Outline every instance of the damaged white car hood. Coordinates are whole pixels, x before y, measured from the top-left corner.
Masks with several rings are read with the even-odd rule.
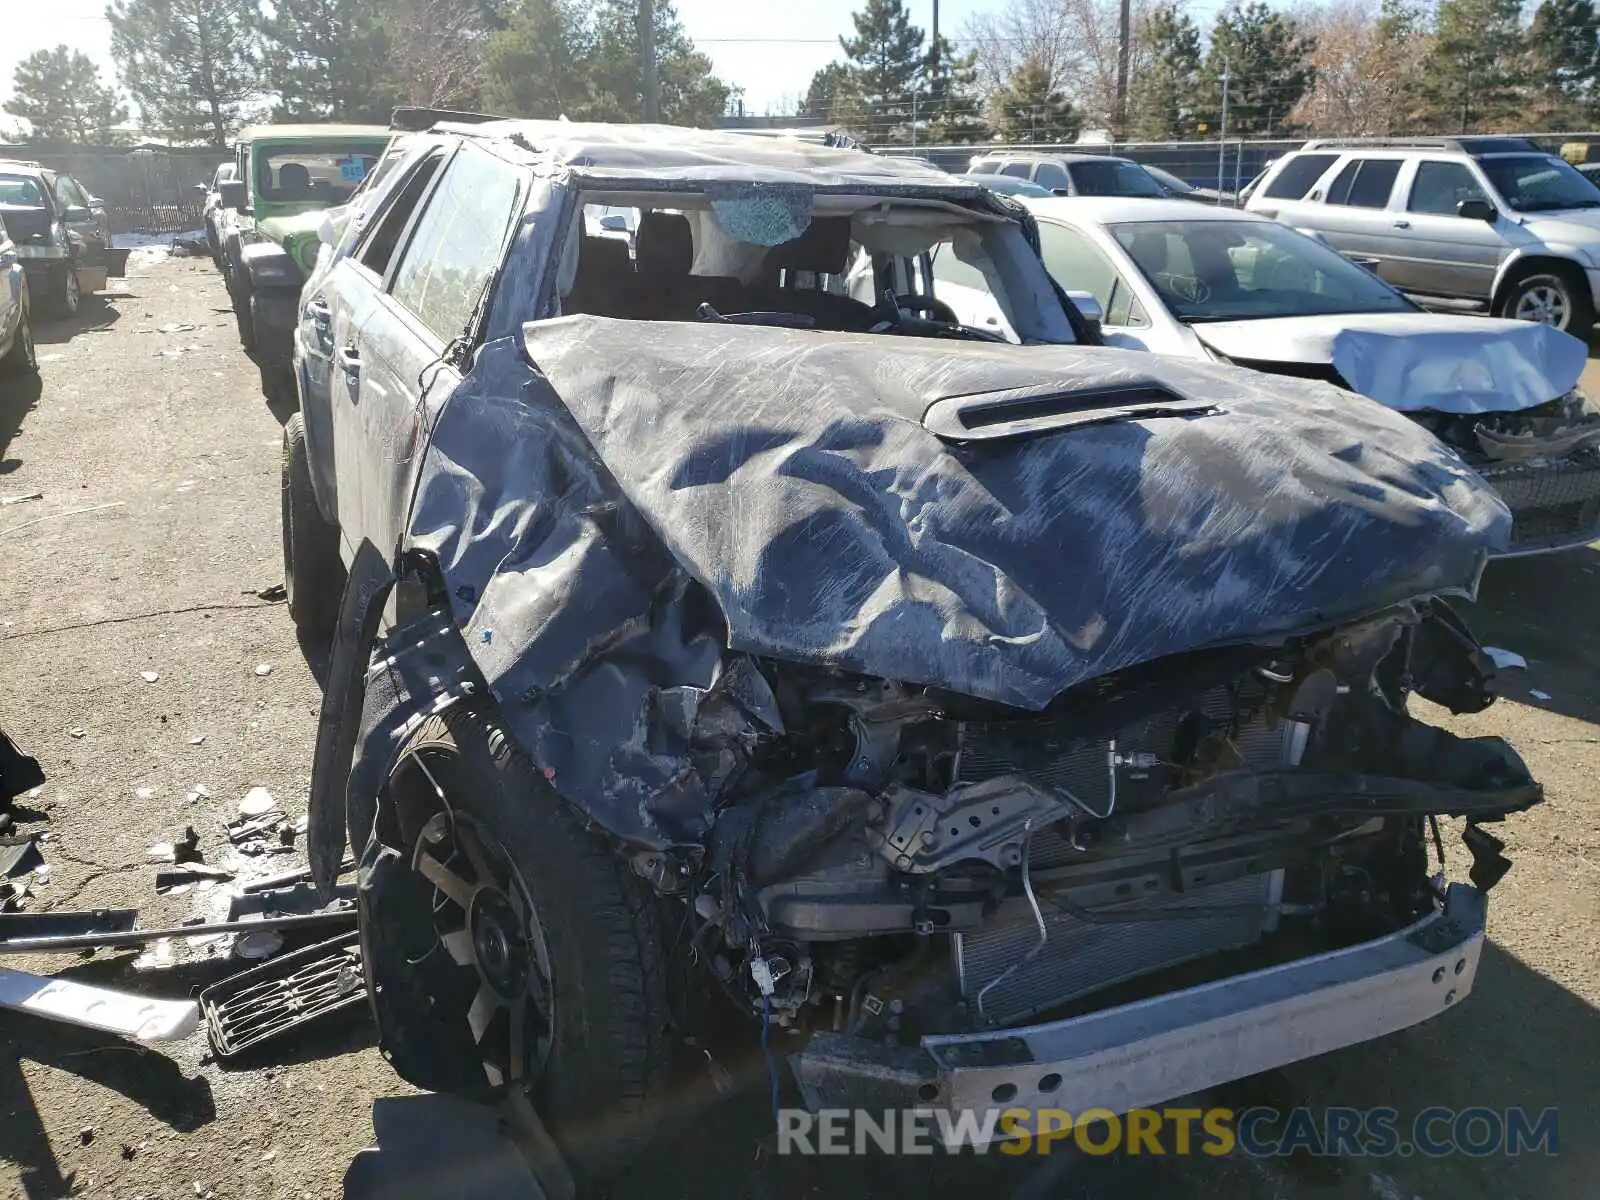
[[[1519,321],[1420,312],[1289,317],[1195,324],[1190,328],[1206,346],[1241,364],[1287,363],[1332,366],[1350,388],[1398,411],[1464,414],[1519,411],[1557,399],[1576,387],[1587,359],[1587,347],[1578,339],[1551,327]]]

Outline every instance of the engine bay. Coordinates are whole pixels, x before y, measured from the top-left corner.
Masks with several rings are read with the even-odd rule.
[[[675,876],[653,869],[658,889],[683,893],[694,913],[696,951],[744,1010],[780,1024],[883,1037],[978,1029],[1045,1013],[1172,967],[1275,941],[1338,944],[1385,934],[1432,910],[1443,883],[1429,872],[1430,852],[1443,859],[1439,817],[1464,817],[1479,886],[1489,886],[1508,865],[1480,824],[1537,803],[1542,794],[1513,750],[1499,738],[1460,738],[1410,717],[1406,703],[1413,692],[1458,712],[1480,711],[1494,700],[1493,668],[1448,605],[1424,600],[1317,636],[1273,646],[1230,646],[1194,652],[1092,681],[1033,714],[937,690],[748,658],[701,705],[696,732],[702,774],[717,781],[722,801],[699,870]]]

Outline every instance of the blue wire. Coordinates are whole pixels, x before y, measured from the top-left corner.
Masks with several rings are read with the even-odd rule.
[[[761,1046],[769,1077],[771,1102],[775,1131],[781,1129],[780,1112],[780,1079],[769,1046],[769,1032],[771,1021],[771,1011],[770,996],[762,995],[762,1019]]]

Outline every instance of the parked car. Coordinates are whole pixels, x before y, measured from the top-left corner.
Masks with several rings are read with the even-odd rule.
[[[1167,194],[1161,183],[1140,164],[1128,159],[1101,154],[1061,152],[1005,152],[973,156],[969,174],[1003,175],[1029,181],[1056,195],[1091,195],[1159,198]]]
[[[1600,410],[1577,387],[1588,356],[1585,344],[1558,330],[1525,322],[1423,311],[1392,287],[1315,239],[1265,218],[1231,209],[1204,210],[1175,201],[1116,201],[1088,198],[1025,201],[1038,222],[1044,264],[1061,287],[1091,292],[1102,317],[1106,344],[1190,358],[1223,360],[1273,374],[1330,381],[1413,417],[1461,454],[1498,491],[1515,518],[1508,556],[1564,550],[1600,539]],[[950,301],[961,319],[994,328],[994,306],[960,268],[943,268],[935,258],[936,294]]]
[[[247,128],[240,134],[236,148],[236,178],[218,183],[223,269],[243,345],[256,361],[268,397],[293,400],[292,342],[300,286],[315,264],[323,212],[345,204],[386,149],[392,133],[384,127],[358,125],[270,125]]]
[[[967,172],[966,178],[1001,194],[1016,196],[1031,196],[1044,197],[1053,194],[1047,189],[1020,177],[997,174],[982,174]]]
[[[0,374],[34,374],[38,368],[30,322],[30,297],[27,278],[15,245],[8,234],[4,220],[0,217]]]
[[[1246,207],[1296,228],[1321,234],[1334,248],[1376,260],[1378,274],[1403,291],[1435,306],[1450,306],[1549,324],[1587,339],[1594,324],[1600,288],[1600,193],[1570,164],[1523,138],[1464,137],[1397,140],[1313,141],[1279,160],[1249,199]]]
[[[109,225],[103,205],[89,194],[72,176],[42,167],[36,163],[0,160],[0,218],[4,219],[29,280],[31,294],[58,314],[71,315],[77,313],[83,295],[104,289],[110,273],[120,274],[125,257],[111,253]]]
[[[326,886],[349,839],[360,857],[363,958],[385,1054],[401,1074],[428,1090],[529,1089],[580,1177],[614,1169],[651,1134],[675,1037],[704,1035],[706,992],[718,991],[755,1033],[773,1028],[810,1104],[953,1109],[1147,1104],[1419,1023],[1467,996],[1479,964],[1487,888],[1505,863],[1479,824],[1535,804],[1542,793],[1506,742],[1431,729],[1405,710],[1413,690],[1462,712],[1490,703],[1493,669],[1443,597],[1468,594],[1510,527],[1504,505],[1462,461],[1413,421],[1328,384],[1102,347],[1044,273],[1023,208],[968,181],[882,155],[699,130],[514,121],[420,135],[304,295],[299,351],[334,356],[326,417],[295,414],[285,427],[285,549],[294,615],[320,636],[338,606],[312,785],[309,848]],[[961,323],[926,287],[917,256],[936,242],[980,272],[1025,348]],[[1431,881],[1429,815],[1463,816],[1481,886]],[[637,209],[636,247],[585,232],[591,205]],[[1260,955],[1243,974],[1225,949]],[[1185,961],[1208,981],[1162,974]]]
[[[1150,164],[1140,164],[1157,182],[1168,197],[1215,205],[1235,203],[1235,197],[1231,192],[1195,185],[1157,166]]]
[[[223,269],[223,246],[221,225],[226,211],[222,206],[221,184],[235,180],[238,176],[237,163],[231,161],[218,165],[210,185],[196,185],[204,194],[202,213],[207,242],[213,263],[219,270]]]

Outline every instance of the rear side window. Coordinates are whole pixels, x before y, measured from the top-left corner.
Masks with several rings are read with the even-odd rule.
[[[1337,156],[1330,154],[1298,154],[1287,159],[1278,173],[1267,186],[1263,194],[1269,198],[1295,200],[1302,199],[1320,177],[1334,162]]]
[[[445,343],[461,334],[499,262],[505,234],[513,216],[521,189],[521,171],[468,143],[446,167],[442,180],[430,196],[401,257],[390,292]]]
[[[996,173],[1000,160],[992,158],[976,160],[969,168],[969,173],[978,174],[991,174]]]
[[[1340,172],[1328,189],[1326,200],[1328,204],[1380,209],[1386,207],[1401,165],[1398,159],[1356,159],[1347,164]]]
[[[1012,162],[1004,165],[1000,173],[1009,176],[1028,180],[1032,165],[1025,162]]]

